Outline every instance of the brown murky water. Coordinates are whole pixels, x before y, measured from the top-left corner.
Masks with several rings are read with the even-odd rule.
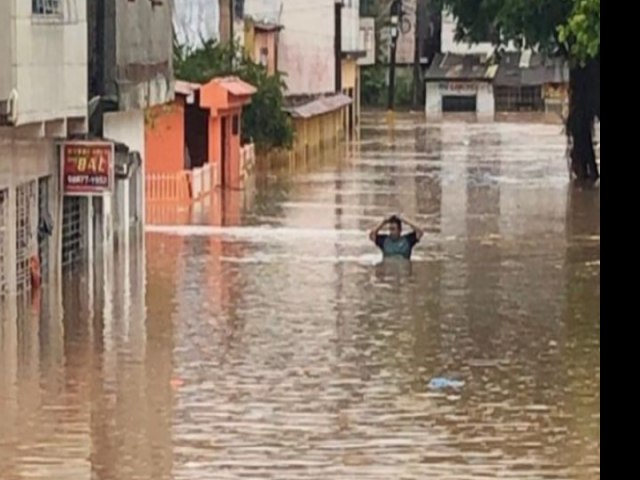
[[[101,259],[98,275],[106,278],[91,285],[85,272],[74,276],[63,299],[53,293],[43,299],[42,314],[25,309],[17,320],[4,313],[0,331],[0,476],[3,480],[274,479],[599,479],[600,368],[599,265],[600,257],[599,190],[573,192],[568,190],[563,139],[558,126],[517,124],[471,125],[456,123],[425,127],[418,118],[401,117],[393,140],[374,118],[368,117],[358,144],[293,171],[288,168],[258,179],[255,197],[240,211],[241,199],[229,197],[212,225],[155,227],[113,259]],[[420,221],[428,231],[411,264],[383,263],[363,232],[385,214],[399,211]],[[429,380],[440,375],[466,382],[458,391],[431,391]]]

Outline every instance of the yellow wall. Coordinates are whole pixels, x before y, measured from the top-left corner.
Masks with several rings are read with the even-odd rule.
[[[356,84],[357,72],[358,66],[355,60],[342,60],[342,88],[344,89],[355,88]]]

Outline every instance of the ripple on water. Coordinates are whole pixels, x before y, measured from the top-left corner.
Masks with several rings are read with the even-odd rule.
[[[425,124],[419,116],[400,116],[393,145],[380,118],[366,113],[361,141],[342,162],[332,158],[319,165],[258,179],[256,196],[239,202],[232,195],[212,218],[226,218],[227,225],[149,226],[145,236],[146,259],[122,249],[113,263],[106,262],[107,280],[92,287],[81,274],[70,278],[62,315],[53,306],[42,314],[0,323],[0,475],[4,479],[126,480],[259,479],[441,479],[594,480],[600,478],[599,407],[599,191],[574,193],[567,188],[563,137],[558,126],[514,124]],[[428,232],[410,263],[383,261],[367,240],[365,231],[390,212],[401,212],[423,224]],[[432,391],[427,387],[434,376],[464,380],[461,389]]]

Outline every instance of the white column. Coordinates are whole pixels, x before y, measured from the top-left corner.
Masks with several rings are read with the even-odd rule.
[[[493,86],[488,83],[478,83],[477,100],[477,116],[479,120],[488,121],[493,121],[495,117],[495,102],[493,92]]]
[[[93,265],[95,257],[94,227],[94,201],[93,197],[88,197],[86,200],[86,208],[85,227],[84,227],[86,239],[87,256],[89,280],[90,283],[93,278]]]
[[[425,112],[428,119],[433,120],[440,120],[442,117],[442,97],[438,82],[426,82],[426,89]]]

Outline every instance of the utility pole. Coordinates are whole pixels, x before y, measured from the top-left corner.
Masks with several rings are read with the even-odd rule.
[[[393,0],[390,9],[390,38],[391,36],[390,51],[389,78],[388,89],[388,106],[387,119],[388,123],[392,124],[394,120],[395,94],[395,76],[396,58],[397,42],[399,34],[399,24],[402,13],[402,0]]]
[[[413,100],[414,108],[418,108],[423,101],[424,86],[422,80],[422,75],[421,60],[423,56],[423,44],[425,36],[426,19],[427,9],[426,0],[416,0],[416,12],[414,26],[414,37],[415,41],[414,50],[414,64],[413,81],[414,85]]]
[[[235,9],[234,0],[228,0],[229,6],[228,5],[229,11],[229,28],[230,36],[229,40],[232,45],[233,45],[235,41],[234,34],[234,25]]]
[[[232,43],[234,40],[234,0],[218,0],[219,10],[219,39],[221,43]]]
[[[335,67],[335,89],[336,93],[342,93],[342,10],[344,5],[342,0],[335,0],[334,9],[334,45]]]

